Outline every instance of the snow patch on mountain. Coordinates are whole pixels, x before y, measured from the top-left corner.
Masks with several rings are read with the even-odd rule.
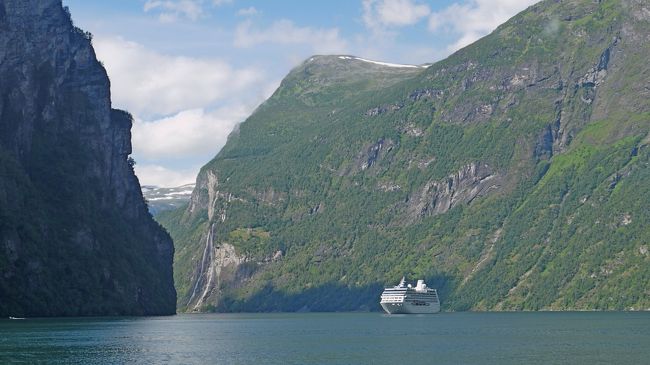
[[[175,209],[185,204],[190,200],[195,184],[188,184],[177,187],[168,188],[153,186],[142,186],[143,195],[148,203],[149,209],[152,214],[155,215],[163,211]]]
[[[370,60],[358,57],[346,56],[338,56],[339,59],[344,60],[355,60],[374,64],[388,67],[403,68],[426,68],[430,66],[431,65],[420,65],[400,64],[392,63]]]

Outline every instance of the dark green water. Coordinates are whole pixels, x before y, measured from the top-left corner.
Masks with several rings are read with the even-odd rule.
[[[160,318],[116,318],[0,320],[0,363],[111,364],[156,364],[160,363],[191,364],[650,364],[650,313],[548,312],[544,313],[444,313],[435,315],[391,316],[375,313],[291,314],[238,314],[184,315]]]

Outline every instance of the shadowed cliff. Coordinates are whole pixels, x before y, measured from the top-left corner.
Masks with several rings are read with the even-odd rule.
[[[173,244],[169,236],[152,218],[148,212],[130,159],[132,118],[128,113],[111,108],[110,84],[105,70],[97,60],[91,42],[91,35],[73,26],[68,10],[63,7],[60,0],[0,0],[0,316],[121,315],[155,315],[175,313],[176,294],[172,279]]]

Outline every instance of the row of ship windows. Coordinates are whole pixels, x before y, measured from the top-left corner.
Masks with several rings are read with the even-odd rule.
[[[433,295],[417,294],[408,294],[407,297],[437,297],[437,295]],[[383,297],[403,297],[406,295],[400,294],[384,294]]]
[[[406,297],[411,298],[437,298],[437,295],[412,295],[410,294]],[[382,297],[387,298],[403,298],[406,296],[402,295],[382,295]]]
[[[436,298],[439,296],[435,295],[409,295],[406,297],[411,298],[426,298],[424,299],[432,298]],[[404,298],[404,295],[382,295],[382,298]]]

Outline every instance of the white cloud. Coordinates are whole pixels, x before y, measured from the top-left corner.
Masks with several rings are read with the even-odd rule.
[[[119,38],[96,38],[94,43],[99,59],[104,62],[110,76],[113,100],[117,107],[126,109],[136,115],[146,118],[177,113],[184,110],[208,107],[216,102],[225,100],[254,87],[266,78],[262,71],[250,68],[238,69],[219,59],[204,59],[164,55],[145,48],[142,45]]]
[[[159,12],[159,19],[164,22],[173,22],[182,17],[192,20],[197,20],[203,13],[202,1],[198,0],[147,0],[144,6],[144,12],[156,11]]]
[[[238,69],[221,60],[171,56],[152,51],[139,44],[127,41],[121,38],[98,38],[94,42],[99,59],[104,61],[111,80],[112,99],[116,107],[126,109],[134,114],[135,122],[132,129],[133,155],[137,162],[136,170],[143,184],[163,186],[176,186],[193,179],[199,167],[214,157],[223,146],[234,127],[248,117],[257,105],[270,96],[280,82],[267,80],[266,73],[255,69]],[[197,165],[191,169],[186,167]]]
[[[140,181],[141,185],[151,185],[163,187],[175,187],[195,182],[200,167],[195,167],[190,169],[176,170],[172,170],[159,165],[144,165],[136,164],[135,171]]]
[[[191,20],[197,20],[205,15],[204,2],[206,0],[147,0],[144,5],[144,12],[150,12],[154,11],[159,13],[159,19],[161,22],[170,23],[175,22],[183,18]],[[212,0],[213,7],[217,7],[228,4],[232,4],[233,0]]]
[[[516,14],[529,6],[538,2],[540,0],[471,0],[465,4],[453,4],[446,8],[438,12],[432,13],[429,18],[429,28],[432,32],[441,30],[451,32],[458,35],[458,40],[449,46],[447,51],[452,52],[464,47],[472,43],[481,37],[486,35],[492,31],[498,26]]]
[[[173,116],[150,122],[136,119],[132,129],[133,156],[138,161],[144,161],[135,165],[136,173],[143,185],[153,185],[165,187],[171,187],[193,182],[201,166],[213,158],[225,144],[228,136],[237,124],[243,121],[252,111],[253,107],[242,105],[226,107],[210,112],[200,109],[183,111]]]
[[[309,45],[315,53],[345,53],[348,47],[347,41],[341,38],[339,32],[338,28],[316,29],[309,27],[301,27],[297,26],[290,20],[283,19],[275,22],[267,29],[255,29],[251,20],[247,20],[239,24],[236,30],[234,44],[238,48],[249,48],[260,44],[269,43],[288,45],[292,44],[297,45]]]
[[[252,107],[243,105],[231,106],[208,112],[203,109],[186,110],[169,117],[153,121],[144,121],[136,120],[133,127],[132,136],[134,155],[138,159],[152,160],[177,159],[203,157],[205,163],[223,147],[229,134],[233,130],[234,126],[245,119],[252,111]]]
[[[411,0],[363,0],[363,20],[365,25],[370,29],[374,31],[380,31],[386,27],[401,27],[416,24],[431,13],[430,7],[425,4],[420,4]]]
[[[251,6],[252,7],[244,8],[240,9],[237,13],[237,15],[242,16],[254,16],[259,14],[260,13],[255,7]]]

